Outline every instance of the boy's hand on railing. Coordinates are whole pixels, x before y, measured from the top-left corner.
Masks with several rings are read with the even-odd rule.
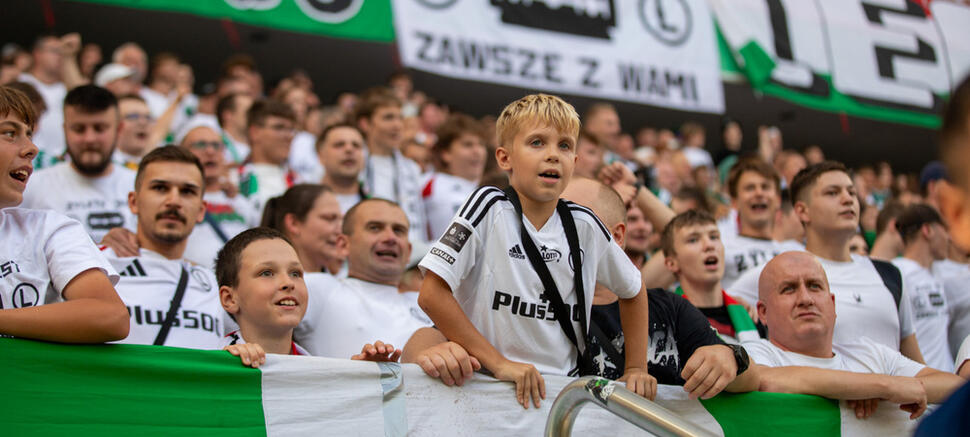
[[[657,389],[657,380],[644,369],[636,368],[627,368],[623,376],[617,380],[626,383],[626,388],[631,391],[650,400],[655,400]]]
[[[529,409],[529,403],[530,397],[536,409],[540,407],[540,400],[545,398],[545,384],[543,378],[534,365],[525,363],[504,360],[501,364],[492,369],[493,375],[498,379],[504,381],[511,381],[515,383],[516,387],[516,396],[517,400],[525,409]]]
[[[360,353],[352,356],[350,360],[357,360],[379,362],[398,362],[402,352],[400,349],[396,349],[390,344],[386,344],[379,340],[372,344],[365,344],[362,348]]]
[[[247,343],[243,344],[238,344],[225,347],[224,350],[229,351],[231,354],[240,358],[244,366],[248,366],[254,368],[258,368],[260,365],[265,363],[265,352],[259,344],[253,343]]]
[[[447,386],[462,385],[473,376],[474,372],[481,369],[481,363],[474,357],[469,355],[466,350],[456,343],[449,341],[435,345],[420,352],[415,361],[428,376],[439,379]]]

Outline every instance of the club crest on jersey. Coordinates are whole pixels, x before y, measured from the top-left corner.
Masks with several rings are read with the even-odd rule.
[[[449,228],[442,236],[439,241],[443,244],[451,248],[457,252],[460,252],[471,235],[471,230],[458,223],[453,223]]]
[[[193,266],[191,269],[191,274],[192,278],[198,282],[203,290],[207,292],[212,290],[212,285],[209,281],[204,268],[199,266]]]

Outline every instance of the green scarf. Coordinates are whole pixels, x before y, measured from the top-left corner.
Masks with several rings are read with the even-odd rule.
[[[738,342],[756,340],[760,338],[755,325],[745,308],[722,290],[722,297],[735,332],[735,336]],[[689,300],[682,288],[678,286],[674,293]]]

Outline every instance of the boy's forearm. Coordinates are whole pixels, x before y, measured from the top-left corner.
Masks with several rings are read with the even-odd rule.
[[[429,271],[426,275],[421,288],[418,301],[419,305],[432,320],[437,328],[447,339],[460,345],[472,356],[478,359],[481,364],[490,370],[506,359],[475,327],[465,314],[452,294],[446,282],[435,274]]]
[[[32,307],[0,310],[0,333],[17,337],[67,343],[98,343],[121,340],[128,336],[128,312],[121,306],[123,312],[119,312],[117,305],[94,299],[87,298]]]
[[[402,350],[401,362],[406,363],[410,363],[414,362],[418,355],[423,351],[438,344],[446,342],[447,338],[437,329],[429,327],[417,329],[404,346]]]
[[[636,368],[647,370],[647,353],[649,340],[648,335],[648,318],[649,310],[647,293],[645,287],[641,286],[639,293],[634,298],[618,300],[621,318],[621,324],[624,336],[625,369]]]

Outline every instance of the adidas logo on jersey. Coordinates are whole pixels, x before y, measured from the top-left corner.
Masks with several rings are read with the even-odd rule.
[[[138,259],[136,259],[118,274],[121,276],[130,277],[144,277],[148,274],[146,273]]]
[[[519,244],[517,244],[514,246],[508,251],[510,258],[517,259],[524,259],[526,258]]]

